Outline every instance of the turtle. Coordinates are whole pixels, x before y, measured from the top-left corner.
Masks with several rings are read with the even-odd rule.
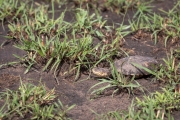
[[[136,78],[141,77],[146,75],[150,75],[151,74],[144,69],[145,68],[149,68],[147,69],[153,70],[156,66],[158,63],[156,59],[152,57],[142,56],[136,55],[134,56],[129,56],[121,59],[115,60],[113,64],[114,64],[114,66],[117,71],[118,72],[124,75],[129,76],[135,76]],[[92,69],[92,73],[98,77],[109,77],[111,74],[111,68],[105,68],[95,67]]]

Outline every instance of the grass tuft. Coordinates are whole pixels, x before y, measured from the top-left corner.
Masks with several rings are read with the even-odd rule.
[[[6,91],[1,93],[1,99],[3,100],[4,104],[0,111],[0,118],[3,119],[11,119],[15,117],[18,117],[24,119],[27,117],[31,119],[41,120],[45,120],[50,119],[59,120],[63,119],[64,120],[68,119],[66,116],[66,112],[74,107],[74,105],[69,107],[63,106],[60,100],[59,100],[56,102],[54,102],[56,97],[54,89],[50,90],[47,89],[44,85],[40,84],[37,86],[30,84],[22,83],[22,80],[18,90],[13,90],[7,89]]]

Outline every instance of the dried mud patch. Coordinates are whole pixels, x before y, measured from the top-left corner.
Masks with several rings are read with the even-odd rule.
[[[19,85],[19,76],[12,75],[8,73],[2,73],[4,74],[0,74],[0,89],[1,91],[7,88],[10,89],[16,89]]]

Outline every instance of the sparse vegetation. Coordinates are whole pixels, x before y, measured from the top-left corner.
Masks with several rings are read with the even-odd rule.
[[[90,77],[90,72],[93,67],[98,66],[102,67],[107,66],[112,68],[112,77],[98,79],[100,82],[91,87],[92,93],[98,95],[103,93],[103,91],[113,88],[112,95],[120,91],[133,94],[135,89],[139,89],[143,93],[146,91],[140,83],[133,78],[135,77],[129,78],[117,72],[113,65],[112,61],[123,57],[129,54],[131,52],[122,47],[126,42],[126,38],[130,36],[138,42],[144,33],[149,36],[153,40],[155,45],[159,42],[163,43],[167,51],[167,58],[163,58],[157,69],[153,70],[155,71],[143,68],[154,76],[150,81],[157,81],[165,86],[160,92],[158,91],[149,95],[144,95],[143,99],[137,98],[132,103],[129,111],[123,112],[110,112],[102,117],[105,119],[116,119],[120,120],[127,119],[164,119],[165,116],[170,120],[174,118],[170,114],[175,110],[179,110],[179,92],[174,92],[180,81],[179,70],[180,65],[179,62],[180,50],[178,42],[180,30],[179,27],[180,22],[179,11],[180,1],[177,1],[173,8],[168,11],[160,9],[157,13],[153,10],[154,6],[153,1],[146,2],[145,0],[104,0],[100,1],[94,0],[75,0],[71,1],[65,0],[47,0],[40,3],[29,0],[0,0],[0,21],[4,30],[8,30],[8,34],[4,37],[8,39],[0,45],[2,49],[7,43],[14,42],[15,47],[26,52],[26,55],[22,56],[14,55],[20,60],[4,64],[0,64],[0,68],[15,64],[21,64],[26,67],[25,74],[29,72],[33,67],[37,71],[48,72],[52,71],[57,83],[59,84],[58,76],[61,72],[61,76],[65,76],[70,74],[74,74],[74,79],[78,80],[82,72],[86,72]],[[0,119],[10,119],[14,117],[36,119],[36,120],[41,119],[66,119],[66,112],[74,107],[72,106],[67,108],[63,106],[59,99],[58,103],[53,101],[56,99],[54,88],[53,90],[48,90],[42,85],[36,86],[29,84],[21,83],[19,90],[16,91],[8,90],[0,95],[4,103],[0,110]],[[102,15],[102,13],[107,11],[121,15],[122,19],[121,23],[117,23],[109,24],[106,15]],[[72,21],[65,21],[67,12],[73,13]],[[69,9],[65,8],[56,11],[56,3],[60,7],[65,7],[69,2]],[[127,12],[132,10],[136,12],[133,15],[131,20]],[[63,71],[61,71],[66,63],[68,67]],[[124,21],[126,17],[129,21]],[[55,15],[57,11],[59,15]],[[173,44],[173,48],[169,46]],[[5,29],[4,26],[8,27]]]
[[[144,96],[144,97],[142,100],[138,98],[135,99],[137,100],[133,100],[130,107],[129,106],[129,111],[113,111],[106,114],[107,115],[100,116],[98,117],[103,117],[103,119],[108,119],[106,120],[113,119],[123,120],[127,119],[142,120],[146,119],[150,120],[152,119],[161,120],[165,118],[165,117],[169,119],[167,120],[173,120],[173,118],[171,115],[172,112],[176,110],[179,110],[179,91],[175,91],[175,86],[171,86],[171,89],[167,88],[163,88],[161,92],[158,92],[152,93],[148,96]]]

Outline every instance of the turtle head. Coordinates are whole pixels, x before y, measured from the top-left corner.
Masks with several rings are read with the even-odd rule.
[[[92,73],[97,76],[100,77],[109,77],[111,73],[110,69],[106,68],[100,68],[96,67],[92,69]]]

